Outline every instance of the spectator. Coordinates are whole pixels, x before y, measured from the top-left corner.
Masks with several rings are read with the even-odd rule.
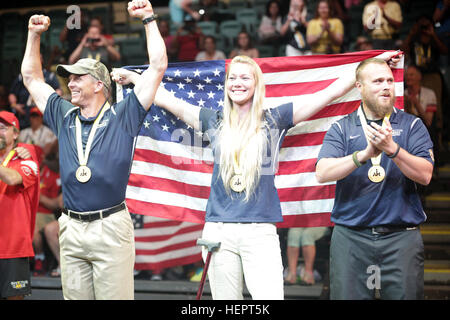
[[[434,116],[437,109],[437,101],[435,93],[432,89],[422,86],[422,74],[419,68],[413,65],[407,66],[405,77],[405,83],[407,87],[404,92],[405,104],[405,111],[422,119],[427,128],[433,142],[433,146],[436,163],[436,166],[438,166],[440,155],[439,150],[440,150],[437,138],[437,130]]]
[[[437,4],[433,16],[433,20],[436,25],[440,25],[436,28],[436,32],[439,37],[446,46],[447,48],[450,46],[450,42],[449,38],[450,34],[450,0],[440,0]],[[448,66],[448,61],[444,64]]]
[[[401,7],[396,1],[386,0],[375,0],[365,5],[362,20],[364,30],[369,33],[372,39],[374,49],[383,49],[387,50],[395,48],[395,38],[401,27],[403,21]]]
[[[270,0],[266,6],[266,11],[261,20],[258,30],[258,35],[260,43],[265,44],[269,44],[276,45],[280,42],[281,38],[282,16],[281,18],[280,5],[277,0]]]
[[[172,62],[176,60],[176,48],[174,44],[174,41],[176,41],[175,36],[170,33],[170,25],[168,20],[163,20],[163,19],[159,21],[158,26],[162,37],[163,37],[165,44],[169,61],[170,62]]]
[[[80,20],[81,23],[80,28],[73,28],[69,29],[66,24],[62,30],[61,30],[59,38],[62,45],[67,48],[64,53],[63,57],[64,56],[66,63],[72,53],[78,46],[82,40],[87,31],[89,24],[89,19],[83,10],[80,11],[81,15]]]
[[[97,26],[90,26],[87,32],[77,47],[70,56],[69,61],[70,64],[73,64],[79,60],[79,59],[88,58],[94,59],[101,62],[110,68],[112,62],[120,60],[121,56],[118,50],[114,48],[101,32],[101,29]]]
[[[324,236],[328,233],[328,227],[312,227],[310,228],[290,228],[288,232],[288,244],[287,248],[288,268],[288,273],[285,279],[285,284],[293,284],[297,283],[297,266],[299,255],[299,247],[301,247],[305,266],[303,274],[300,274],[299,280],[302,285],[311,285],[315,283],[314,274],[314,265],[316,253],[316,249],[315,242]]]
[[[358,36],[358,38],[356,40],[355,50],[357,51],[361,51],[372,50],[373,48],[372,42],[366,37],[364,36]]]
[[[41,165],[40,178],[40,198],[39,205],[36,216],[36,221],[33,240],[33,246],[35,251],[34,268],[35,275],[41,275],[49,265],[44,266],[45,259],[44,248],[45,227],[50,223],[54,222],[55,218],[52,207],[48,205],[48,201],[58,198],[61,191],[61,182],[59,172],[59,163],[57,157],[53,157],[53,153],[46,157],[43,164]]]
[[[36,145],[43,149],[44,156],[49,154],[51,152],[52,146],[55,142],[57,138],[49,128],[43,124],[43,115],[37,107],[32,107],[30,111],[30,120],[31,126],[21,131],[19,137],[19,141],[24,143]]]
[[[259,56],[259,50],[253,46],[251,41],[250,36],[246,31],[242,31],[238,34],[237,41],[237,48],[233,49],[229,55],[230,60],[236,56],[241,55],[247,56],[251,58],[258,58]]]
[[[24,86],[22,74],[19,74],[12,84],[8,98],[10,106],[13,112],[19,120],[20,127],[24,129],[30,126],[30,111],[34,104],[30,95],[28,91]],[[62,90],[60,89],[60,85],[55,74],[43,68],[43,73],[45,81],[48,84],[60,95],[62,94]],[[41,53],[40,57],[42,66],[44,66],[43,56]]]
[[[187,17],[191,20],[199,21],[201,17],[199,13],[192,8],[193,5],[199,3],[199,0],[169,0],[169,11],[172,23],[173,23],[178,27],[182,26]]]
[[[43,229],[43,233],[48,246],[51,252],[56,260],[57,266],[50,271],[50,277],[58,277],[61,275],[60,262],[60,257],[59,234],[59,225],[58,220],[61,214],[61,210],[63,206],[62,192],[55,198],[51,198],[41,195],[40,201],[44,206],[53,211],[54,221],[51,222],[45,225]]]
[[[95,27],[99,28],[100,32],[101,35],[104,36],[105,39],[108,45],[114,46],[115,42],[113,36],[110,34],[105,33],[105,30],[103,22],[100,17],[94,17],[92,18],[91,18],[89,27],[95,26]]]
[[[177,53],[177,61],[194,61],[197,55],[200,51],[200,45],[203,41],[203,35],[201,29],[197,27],[195,20],[186,20],[182,27],[178,28],[173,45],[172,50]]]
[[[39,199],[39,170],[35,155],[30,159],[22,159],[16,155],[16,148],[20,131],[19,121],[12,112],[2,111],[0,115],[0,204],[1,211],[0,218],[0,299],[21,299],[31,293],[29,257],[34,256],[32,241],[35,222],[36,211]]]
[[[441,55],[448,54],[448,49],[442,42],[436,34],[434,27],[430,18],[426,16],[421,16],[411,29],[411,30],[404,42],[403,47],[406,56],[406,60],[411,64],[416,65],[420,70],[422,74],[422,85],[432,89],[435,93],[437,101],[437,109],[435,114],[438,133],[438,142],[441,147],[443,123],[443,107],[442,102],[443,90],[447,89],[444,84],[442,75],[440,71],[439,64]]]
[[[216,50],[216,45],[215,38],[212,36],[205,36],[204,41],[204,51],[199,52],[194,60],[198,61],[215,60],[219,60],[226,59],[226,58],[225,54],[221,51],[220,50]]]
[[[304,0],[291,0],[288,14],[285,19],[280,31],[281,35],[286,39],[286,56],[292,56],[307,55],[311,54],[310,48],[306,40],[306,32],[308,24],[306,19],[307,13],[307,9]]]
[[[340,19],[334,17],[334,13],[330,12],[330,7],[327,0],[322,0],[318,2],[315,15],[315,18],[309,21],[307,29],[307,41],[311,48],[313,54],[321,54],[340,53],[344,37],[344,30],[342,22]]]
[[[0,111],[10,111],[8,99],[8,91],[4,85],[0,85]]]

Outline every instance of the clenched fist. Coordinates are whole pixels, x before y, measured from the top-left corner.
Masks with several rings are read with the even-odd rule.
[[[144,19],[152,15],[153,14],[153,10],[152,6],[148,0],[133,0],[128,3],[128,11],[131,17],[137,18]]]
[[[47,30],[49,30],[48,29],[50,25],[50,19],[48,16],[42,15],[34,15],[30,17],[28,26],[28,30],[31,32],[35,32],[39,34],[41,34]]]

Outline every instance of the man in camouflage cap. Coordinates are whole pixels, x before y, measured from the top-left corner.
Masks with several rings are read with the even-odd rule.
[[[132,91],[125,99],[111,106],[108,101],[111,93],[111,81],[106,65],[92,59],[82,59],[72,65],[59,65],[56,73],[69,78],[70,102],[61,98],[44,82],[39,57],[40,36],[50,25],[49,16],[35,15],[29,19],[27,45],[22,65],[24,83],[44,116],[44,120],[57,136],[59,141],[60,169],[64,206],[63,213],[59,219],[61,280],[65,299],[134,299],[134,284],[133,273],[135,253],[133,224],[124,200],[131,164],[134,141],[152,103],[167,66],[166,48],[157,26],[152,6],[148,0],[132,0],[127,7],[131,17],[142,19],[145,29],[150,65]]]

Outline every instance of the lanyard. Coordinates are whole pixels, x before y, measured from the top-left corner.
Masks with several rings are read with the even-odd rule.
[[[88,161],[92,143],[100,121],[102,118],[106,110],[110,108],[108,101],[103,106],[101,111],[95,120],[90,132],[85,148],[85,152],[83,152],[81,126],[81,122],[77,114],[75,121],[76,127],[76,136],[77,150],[79,162],[80,166],[86,166]]]
[[[14,155],[16,151],[14,149],[10,151],[5,159],[2,164],[2,165],[6,167],[7,165]]]

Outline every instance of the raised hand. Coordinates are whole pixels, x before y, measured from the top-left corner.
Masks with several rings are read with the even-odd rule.
[[[113,68],[113,69],[110,75],[111,75],[112,80],[121,85],[126,85],[131,83],[135,84],[140,76],[140,75],[132,71],[126,69],[120,68]]]
[[[147,0],[133,0],[128,3],[128,11],[131,17],[143,19],[148,17],[152,15],[153,13],[153,9],[151,3]]]
[[[50,25],[50,19],[48,16],[42,15],[32,15],[29,20],[28,29],[30,32],[34,32],[40,35],[41,34],[46,31],[47,31]]]

